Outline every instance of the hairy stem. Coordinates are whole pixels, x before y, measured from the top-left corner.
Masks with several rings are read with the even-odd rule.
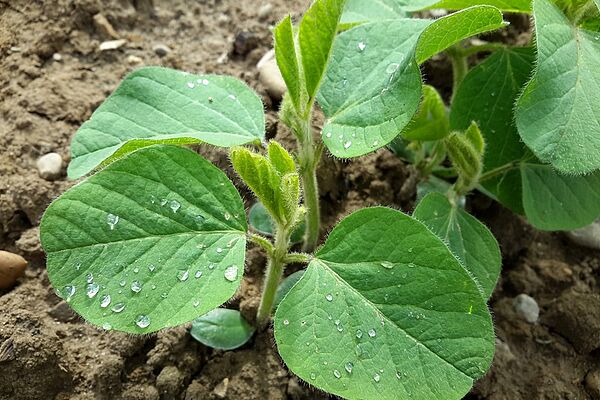
[[[262,296],[257,314],[257,327],[262,330],[269,322],[277,289],[282,277],[289,247],[289,241],[291,233],[290,230],[277,225],[273,254],[268,257],[268,262]]]
[[[491,170],[484,173],[480,176],[478,181],[481,182],[492,179],[507,172],[516,168],[519,166],[519,162],[512,162],[503,165]]]
[[[451,62],[453,71],[453,91],[452,98],[454,98],[460,84],[468,72],[469,71],[468,62],[468,57],[464,53],[464,49],[459,43],[447,49],[447,54]]]

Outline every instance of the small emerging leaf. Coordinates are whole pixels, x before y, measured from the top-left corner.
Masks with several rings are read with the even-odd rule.
[[[564,14],[549,0],[534,0],[533,7],[536,26],[536,40],[538,53],[537,68],[534,76],[517,102],[516,113],[516,123],[521,137],[526,144],[542,162],[549,163],[562,173],[571,174],[587,174],[600,168],[600,108],[596,106],[600,101],[600,34],[573,26]]]
[[[229,147],[262,140],[264,136],[264,112],[261,100],[245,83],[231,77],[208,75],[194,75],[171,69],[156,67],[143,67],[128,75],[119,86],[78,130],[71,144],[72,160],[68,168],[69,178],[78,178],[98,167],[139,148],[159,143],[178,144],[207,143],[218,146]]]
[[[272,237],[274,234],[275,226],[272,218],[267,211],[262,203],[258,202],[250,208],[248,215],[249,223],[254,230],[261,234]],[[291,235],[290,241],[294,244],[302,243],[305,232],[305,223],[301,222]]]
[[[221,308],[217,308],[194,320],[192,324],[191,335],[199,342],[209,347],[222,350],[231,350],[236,349],[246,344],[256,330],[243,318],[239,311],[235,310]]]
[[[296,48],[291,18],[288,14],[275,28],[273,32],[274,34],[275,52],[277,63],[286,84],[292,102],[297,110],[300,110],[301,94],[301,85],[303,85],[300,75],[300,71],[299,64],[296,52]]]
[[[302,277],[283,299],[276,311],[274,333],[279,352],[289,368],[302,379],[318,388],[350,400],[369,399],[458,400],[470,390],[474,380],[485,374],[493,357],[495,340],[490,313],[475,283],[442,241],[418,221],[400,212],[379,207],[359,210],[343,220],[334,229]]]
[[[292,157],[278,142],[274,141],[270,141],[268,145],[268,157],[273,166],[281,176],[296,172],[296,166],[294,161]]]
[[[448,155],[458,174],[457,189],[460,194],[464,194],[473,189],[478,182],[482,170],[483,142],[481,134],[476,124],[472,124],[465,134],[455,132],[445,139]]]
[[[188,322],[227,301],[239,287],[244,270],[246,225],[243,203],[235,188],[224,173],[192,151],[174,146],[157,145],[139,150],[117,161],[63,194],[49,206],[41,222],[41,242],[47,254],[48,275],[52,284],[64,300],[87,321],[106,328],[132,333],[149,333]]]
[[[426,225],[447,244],[451,251],[461,262],[479,286],[485,299],[490,297],[497,283],[499,277],[501,264],[501,254],[496,240],[488,228],[457,205],[452,205],[446,196],[438,193],[429,193],[418,205],[412,216]]]
[[[431,141],[442,139],[450,133],[449,128],[449,122],[447,110],[443,101],[436,89],[428,85],[423,85],[423,100],[417,113],[411,122],[402,133],[402,137],[408,140]]]

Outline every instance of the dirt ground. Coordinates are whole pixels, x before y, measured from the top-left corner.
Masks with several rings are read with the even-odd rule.
[[[52,182],[40,178],[34,162],[39,156],[54,150],[68,163],[70,138],[78,127],[116,86],[126,73],[141,65],[162,65],[199,73],[233,74],[247,82],[262,95],[268,115],[267,134],[289,143],[289,133],[275,122],[275,107],[258,81],[255,64],[271,46],[270,27],[288,11],[297,17],[309,1],[283,0],[196,0],[155,0],[154,10],[143,0],[0,0],[0,248],[23,255],[31,264],[15,289],[0,292],[0,400],[82,399],[327,399],[287,372],[276,352],[271,332],[260,334],[240,350],[228,352],[211,350],[195,342],[188,334],[186,326],[143,337],[101,331],[82,322],[54,293],[49,284],[38,239],[38,221],[49,202],[73,184],[64,177]],[[498,334],[496,355],[492,369],[474,388],[466,399],[511,400],[600,399],[600,254],[571,244],[562,234],[537,232],[519,218],[479,195],[469,200],[471,210],[493,230],[501,243],[504,259],[503,275],[491,302]],[[346,164],[325,156],[319,173],[324,219],[323,235],[344,215],[365,205],[384,204],[410,211],[415,197],[414,173],[385,149]],[[244,284],[232,304],[250,318],[255,313],[265,260],[258,249],[250,247]],[[535,298],[541,310],[539,323],[530,324],[516,314],[512,299],[523,292]],[[117,50],[101,52],[97,48],[103,40],[115,39],[95,15],[101,13],[127,43]],[[424,68],[430,82],[442,82],[449,74],[441,60]],[[227,169],[225,153],[211,149],[200,150],[212,160]],[[167,45],[171,50],[159,57],[156,45]]]

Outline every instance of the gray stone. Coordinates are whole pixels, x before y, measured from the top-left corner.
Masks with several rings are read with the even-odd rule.
[[[537,302],[530,296],[526,294],[519,294],[513,301],[513,306],[518,315],[530,323],[536,323],[538,320],[540,311]]]
[[[598,250],[600,250],[600,220],[598,220],[593,223],[585,227],[572,231],[566,232],[567,237],[576,244]]]
[[[57,153],[49,153],[42,156],[37,160],[36,165],[40,175],[43,179],[50,180],[54,180],[60,177],[62,169],[63,161],[61,156]]]
[[[160,57],[164,57],[168,55],[172,50],[166,45],[162,44],[156,44],[153,48],[154,53]]]
[[[287,89],[285,82],[281,74],[274,56],[274,51],[271,50],[258,62],[257,67],[259,74],[259,81],[264,86],[270,97],[274,100],[281,100]]]

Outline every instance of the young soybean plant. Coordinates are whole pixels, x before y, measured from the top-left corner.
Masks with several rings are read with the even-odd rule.
[[[455,217],[473,229],[460,253],[453,238],[440,237],[435,229],[399,211],[382,207],[364,208],[344,218],[315,253],[292,253],[292,237],[303,220],[306,225],[305,248],[313,248],[319,233],[318,202],[315,169],[323,148],[309,128],[316,100],[328,119],[321,135],[324,145],[337,157],[356,157],[388,145],[410,122],[419,105],[421,93],[420,63],[467,37],[504,26],[501,12],[493,6],[476,6],[437,20],[401,18],[377,22],[342,20],[345,1],[316,0],[296,29],[287,17],[275,29],[276,57],[289,90],[280,113],[299,141],[295,158],[276,142],[264,143],[266,154],[255,153],[240,145],[264,142],[264,111],[259,97],[242,82],[229,77],[190,74],[162,68],[143,68],[131,73],[80,129],[73,140],[69,177],[76,178],[98,170],[52,203],[41,222],[41,241],[47,253],[48,275],[58,294],[86,320],[104,328],[142,335],[193,321],[192,335],[202,342],[219,349],[236,349],[269,323],[275,303],[274,332],[278,350],[289,369],[313,386],[348,399],[460,399],[489,368],[494,352],[494,331],[486,303],[495,285],[500,267],[499,247],[487,229],[461,210]],[[249,230],[241,197],[224,173],[184,145],[199,143],[228,147],[234,169],[254,193],[274,225],[273,241]],[[218,308],[235,294],[243,276],[246,244],[250,240],[265,249],[268,261],[263,293],[255,324],[246,322],[238,311]],[[474,127],[466,139],[457,138],[458,146],[483,151],[482,139]],[[291,262],[309,264],[303,273],[281,283],[284,267]],[[349,2],[345,15],[357,15]],[[469,156],[458,148],[456,160]],[[465,188],[473,186],[473,180],[462,179]],[[404,17],[413,10],[398,8]]]

